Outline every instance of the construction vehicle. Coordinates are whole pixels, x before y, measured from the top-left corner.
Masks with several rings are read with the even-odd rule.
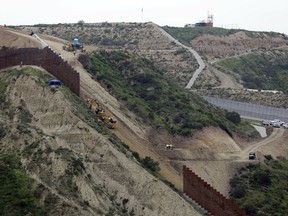
[[[76,38],[74,38],[72,45],[71,43],[72,48],[79,49],[83,49],[83,45],[79,43],[78,39]]]
[[[256,153],[254,152],[250,152],[249,155],[249,160],[255,160],[256,158]]]
[[[79,42],[77,38],[74,38],[73,42],[71,43],[67,43],[63,46],[63,50],[69,51],[73,51],[73,52],[77,50],[77,49],[81,49],[82,52],[84,52],[84,46],[80,43]]]
[[[116,120],[115,120],[110,116],[107,117],[105,116],[103,121],[108,128],[111,129],[115,129],[116,127],[116,122],[117,124]]]
[[[98,118],[102,121],[104,121],[105,117],[106,117],[105,110],[100,107],[95,109],[97,110],[95,112]]]
[[[72,44],[66,43],[67,44],[63,45],[63,50],[65,50],[69,52],[71,52],[75,50],[72,46]]]
[[[99,103],[95,100],[97,99],[92,99],[91,102],[89,98],[88,101],[89,105],[89,109],[93,111],[94,113],[98,107],[99,109]]]
[[[110,115],[105,112],[104,108],[100,106],[100,105],[95,98],[91,100],[92,101],[88,100],[89,104],[89,109],[93,111],[95,113],[99,120],[100,120],[110,129],[115,129],[116,127],[117,121],[113,119]]]

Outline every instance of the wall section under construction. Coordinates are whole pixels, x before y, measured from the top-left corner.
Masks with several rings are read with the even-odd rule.
[[[198,176],[191,170],[184,165],[183,168],[183,192],[209,212],[213,215],[218,216],[246,216],[246,212],[221,194],[206,182]]]
[[[44,49],[32,48],[24,48],[4,50],[0,50],[0,69],[14,66],[25,65],[35,65],[41,67],[45,69],[54,76],[58,79],[62,81],[72,92],[79,96],[80,96],[80,77],[79,73],[75,70],[65,61],[49,47],[45,47]]]

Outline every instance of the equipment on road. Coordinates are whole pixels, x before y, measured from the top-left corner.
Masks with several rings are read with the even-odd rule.
[[[110,129],[115,129],[117,124],[117,121],[112,117],[108,114],[105,112],[104,108],[100,106],[96,99],[91,99],[93,100],[88,99],[87,101],[89,105],[89,109],[93,111],[95,113],[99,120],[100,120]]]
[[[172,144],[166,144],[165,147],[166,150],[173,150],[174,148]]]
[[[67,43],[63,46],[63,50],[65,50],[69,52],[71,52],[75,50],[72,46],[72,44]]]
[[[87,101],[89,104],[89,109],[95,112],[98,107],[99,109],[99,105],[97,101],[95,100],[97,99],[92,99],[91,102],[89,98]]]
[[[84,48],[83,44],[79,43],[79,42],[78,38],[74,38],[72,43],[67,43],[63,46],[63,50],[65,50],[69,52],[73,51],[74,53],[74,55],[77,49],[81,49],[82,52],[86,51],[84,49]]]
[[[249,155],[249,160],[255,160],[256,158],[256,153],[254,152],[250,152]]]
[[[82,49],[83,47],[83,45],[79,43],[78,38],[74,38],[72,45],[71,43],[72,48],[78,49]]]
[[[105,115],[103,122],[104,120],[105,125],[110,129],[115,129],[116,127],[116,122],[117,124],[116,120],[115,120],[110,116],[106,117]]]

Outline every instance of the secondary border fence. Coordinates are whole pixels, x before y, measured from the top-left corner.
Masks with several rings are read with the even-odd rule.
[[[54,76],[61,81],[74,93],[80,97],[80,76],[78,72],[69,65],[67,61],[65,61],[56,53],[49,47],[45,47],[44,49],[34,48],[24,48],[4,50],[0,50],[0,70],[8,67],[26,65],[35,65],[41,67],[45,69]]]
[[[191,170],[184,165],[183,168],[183,191],[186,195],[192,199],[214,216],[246,216],[246,212],[221,194],[210,185],[198,176]]]
[[[288,109],[281,108],[277,108],[269,106],[259,105],[250,103],[234,101],[233,100],[223,99],[205,96],[203,96],[203,100],[204,99],[210,103],[219,107],[225,109],[229,111],[234,111],[238,113],[242,116],[254,118],[259,119],[271,120],[274,119],[279,119],[285,122],[288,122]]]

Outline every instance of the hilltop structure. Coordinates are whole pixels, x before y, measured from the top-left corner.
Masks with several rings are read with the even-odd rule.
[[[193,24],[187,24],[183,27],[213,27],[213,15],[208,13],[207,21],[203,20],[197,23]]]

